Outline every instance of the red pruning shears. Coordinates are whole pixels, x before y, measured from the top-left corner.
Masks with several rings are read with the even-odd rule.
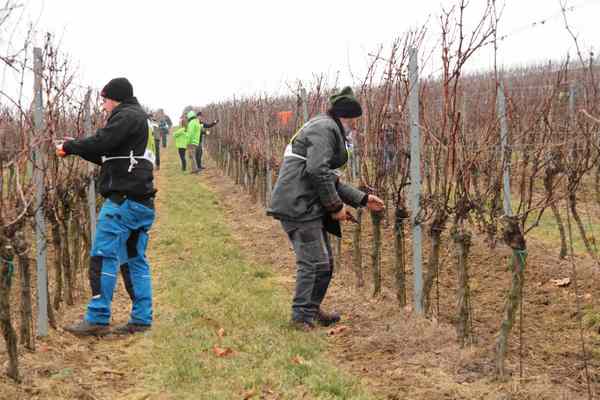
[[[347,211],[346,213],[347,217],[347,221],[348,220],[353,223],[357,224],[359,223],[357,219],[355,217],[351,212]]]
[[[61,139],[55,139],[54,142],[57,156],[62,158],[67,156],[65,155],[67,155],[63,148],[65,141],[71,140],[75,139],[72,137],[66,136]]]

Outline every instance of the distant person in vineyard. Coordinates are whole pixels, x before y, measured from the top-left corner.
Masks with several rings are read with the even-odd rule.
[[[180,119],[180,124],[178,128],[174,130],[173,135],[175,141],[175,145],[178,151],[181,163],[182,171],[186,171],[186,152],[189,140],[188,135],[186,130],[187,126],[187,120],[184,114]]]
[[[168,135],[170,130],[172,126],[172,122],[170,118],[165,114],[163,109],[157,109],[157,121],[159,128],[160,134],[162,141],[162,147],[165,148],[167,147]]]
[[[100,194],[106,199],[98,216],[95,238],[91,253],[89,274],[92,294],[84,319],[78,323],[65,327],[65,330],[79,336],[102,335],[108,333],[111,320],[111,303],[119,269],[123,277],[126,289],[132,301],[132,308],[129,322],[114,329],[113,333],[126,334],[148,330],[152,323],[152,293],[150,269],[145,254],[148,241],[148,232],[155,220],[154,199],[156,191],[153,184],[154,142],[148,122],[148,117],[134,96],[131,83],[125,78],[115,78],[107,83],[101,92],[103,108],[109,115],[105,126],[97,130],[95,135],[87,138],[67,141],[57,147],[57,156],[76,155],[101,166],[98,185]]]
[[[201,126],[196,114],[192,109],[186,113],[187,122],[188,148],[188,155],[190,159],[191,169],[192,167],[191,173],[194,174],[198,173],[199,171],[197,160],[197,149],[199,145],[200,141],[201,130]]]
[[[161,133],[159,129],[159,126],[157,122],[157,118],[151,114],[149,118],[150,129],[152,130],[152,135],[154,140],[155,146],[155,166],[156,170],[160,170],[160,153]]]
[[[211,123],[205,122],[200,119],[200,116],[203,114],[198,110],[197,114],[200,124],[200,137],[198,146],[196,150],[196,159],[198,166],[199,170],[203,169],[202,163],[203,149],[203,142],[204,136],[209,134],[207,130],[208,129],[214,126],[218,123],[218,120],[215,120]]]
[[[320,307],[326,294],[333,272],[333,258],[327,232],[341,236],[340,222],[352,218],[346,206],[360,207],[365,206],[376,212],[384,208],[384,202],[376,196],[365,193],[342,182],[336,170],[346,164],[348,157],[346,133],[352,125],[354,119],[362,116],[362,109],[351,88],[347,87],[330,98],[330,107],[328,111],[309,120],[292,138],[285,151],[283,161],[267,213],[280,221],[293,246],[296,257],[297,270],[295,292],[292,305],[292,326],[303,331],[312,331],[316,323],[325,326],[338,322],[341,316],[336,312],[327,313]]]

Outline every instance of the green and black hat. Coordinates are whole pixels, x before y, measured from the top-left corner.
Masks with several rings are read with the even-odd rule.
[[[342,118],[356,118],[362,116],[362,109],[360,104],[355,96],[351,87],[348,86],[343,88],[340,92],[335,94],[330,97],[331,110],[337,117]]]

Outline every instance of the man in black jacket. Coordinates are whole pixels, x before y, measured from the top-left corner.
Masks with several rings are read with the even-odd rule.
[[[162,140],[162,147],[165,148],[167,147],[167,137],[172,126],[172,122],[168,115],[165,114],[163,109],[157,109],[157,122]]]
[[[196,113],[200,124],[201,129],[200,134],[200,138],[199,143],[196,149],[196,160],[199,171],[205,168],[202,166],[203,146],[203,139],[208,133],[207,129],[208,129],[216,125],[220,121],[215,120],[211,123],[206,122],[202,120],[201,121],[202,113],[200,110]]]
[[[92,296],[83,320],[64,329],[79,336],[108,334],[111,318],[111,304],[119,268],[133,304],[129,322],[115,329],[115,333],[131,333],[147,330],[152,322],[152,294],[150,270],[145,254],[148,240],[148,231],[152,226],[155,216],[153,199],[156,191],[153,184],[154,142],[150,132],[146,114],[134,96],[132,86],[126,78],[112,79],[102,90],[103,108],[110,114],[105,126],[97,130],[95,135],[87,138],[67,141],[57,147],[57,154],[62,157],[76,155],[101,166],[99,181],[99,192],[106,199],[99,214],[91,255],[89,275],[92,292]]]

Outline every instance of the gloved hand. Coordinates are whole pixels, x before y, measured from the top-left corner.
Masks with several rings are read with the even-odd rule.
[[[73,138],[67,136],[62,139],[56,140],[54,141],[55,147],[55,151],[57,156],[63,158],[67,156],[67,154],[64,149],[63,146],[65,142],[69,140],[73,140]]]
[[[61,144],[55,144],[56,151],[56,155],[61,158],[63,158],[67,156],[67,155],[63,148],[63,143],[59,143]]]

